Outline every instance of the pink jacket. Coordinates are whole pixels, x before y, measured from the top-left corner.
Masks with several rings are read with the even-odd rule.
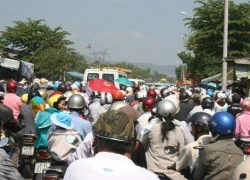
[[[20,97],[13,93],[6,93],[4,96],[3,104],[7,106],[13,110],[13,115],[16,120],[17,120],[18,117],[21,109],[22,104],[21,99]]]
[[[241,138],[250,138],[250,111],[245,111],[243,114],[237,117],[236,122],[235,137],[236,139]]]

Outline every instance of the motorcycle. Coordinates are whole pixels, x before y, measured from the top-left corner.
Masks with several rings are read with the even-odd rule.
[[[244,156],[244,160],[248,159],[249,157],[250,159],[250,141],[239,140],[239,141],[235,143],[239,146],[238,147],[243,151]]]
[[[34,171],[34,175],[33,178],[36,179],[40,179],[38,180],[42,179],[43,175],[43,172],[47,170],[46,169],[50,167],[51,166],[51,162],[52,158],[50,153],[48,149],[48,147],[42,147],[44,148],[40,148],[36,150],[36,156],[35,154],[36,160]]]
[[[68,166],[66,163],[61,164],[60,166],[60,164],[52,166],[46,169],[43,173],[43,180],[62,180],[66,171],[66,170]]]
[[[32,178],[34,169],[35,159],[35,155],[34,157],[35,151],[35,145],[34,147],[36,137],[35,136],[34,134],[24,134],[22,139],[21,146],[21,151],[19,159],[19,165],[20,165],[18,169],[19,169],[20,174],[25,178]]]

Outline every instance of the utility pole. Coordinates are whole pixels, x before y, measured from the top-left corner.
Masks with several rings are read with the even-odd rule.
[[[223,46],[223,56],[222,73],[222,90],[225,91],[226,91],[227,87],[227,63],[228,47],[228,0],[225,0],[224,15],[224,29]]]

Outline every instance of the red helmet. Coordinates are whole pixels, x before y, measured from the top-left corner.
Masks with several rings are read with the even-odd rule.
[[[148,96],[150,97],[147,97],[143,100],[142,105],[143,110],[146,111],[151,111],[153,109],[156,102],[156,100],[152,97]]]
[[[115,91],[112,93],[113,100],[123,100],[124,98],[124,97],[123,93],[119,90]]]
[[[147,93],[147,97],[151,97],[155,99],[156,97],[156,92],[152,89],[150,89]]]
[[[140,90],[140,86],[138,84],[134,84],[133,87],[134,92],[135,91],[139,91]]]
[[[8,81],[7,86],[7,92],[10,93],[15,93],[17,89],[17,85],[16,81],[12,80],[10,81]]]

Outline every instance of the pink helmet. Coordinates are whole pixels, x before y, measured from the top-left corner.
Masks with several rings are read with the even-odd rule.
[[[244,110],[245,111],[250,111],[250,98],[246,98],[241,102],[241,106]]]

